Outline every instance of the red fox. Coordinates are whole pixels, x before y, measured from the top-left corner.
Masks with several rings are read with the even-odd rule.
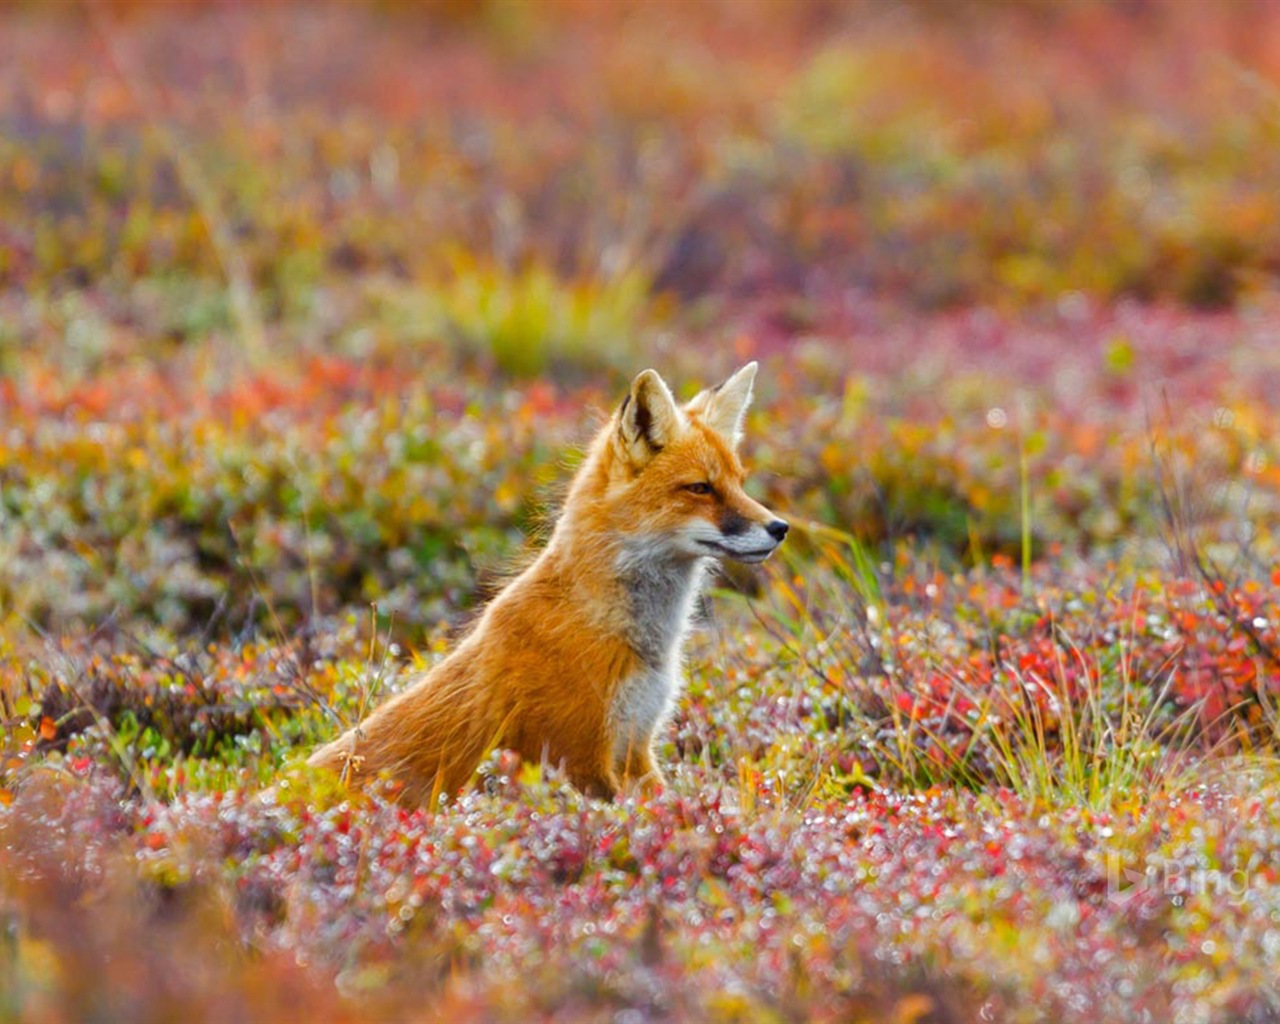
[[[570,781],[586,793],[610,799],[632,783],[649,790],[664,782],[652,751],[655,733],[666,721],[682,687],[681,648],[708,565],[715,558],[759,563],[776,550],[789,525],[743,492],[744,470],[736,452],[758,365],[751,361],[718,387],[704,391],[681,407],[656,371],[644,370],[591,446],[573,481],[548,543],[536,559],[495,597],[459,645],[415,684],[378,707],[365,721],[315,752],[308,764],[337,770],[354,786],[386,778],[406,805],[434,804],[464,787],[485,755],[496,746],[561,766]]]

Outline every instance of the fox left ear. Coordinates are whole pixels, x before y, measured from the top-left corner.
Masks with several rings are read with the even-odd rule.
[[[639,374],[632,383],[630,392],[623,402],[618,414],[616,438],[623,452],[635,467],[641,467],[673,440],[684,421],[669,388],[656,371],[649,369]]]
[[[689,412],[700,415],[706,424],[731,442],[735,448],[742,440],[745,415],[753,397],[753,384],[758,368],[757,362],[753,361],[746,364],[716,388],[703,391],[688,403],[687,408]]]

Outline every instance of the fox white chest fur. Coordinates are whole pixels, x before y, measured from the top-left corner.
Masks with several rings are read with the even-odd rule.
[[[609,712],[615,758],[623,762],[640,744],[645,744],[669,717],[684,684],[682,661],[683,645],[705,577],[708,560],[675,554],[652,540],[625,543],[617,561],[618,574],[629,605],[627,611],[629,642],[641,661],[641,668],[619,684]]]

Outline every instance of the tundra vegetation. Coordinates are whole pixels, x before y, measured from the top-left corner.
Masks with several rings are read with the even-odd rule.
[[[1280,289],[1280,10],[1273,3],[593,3],[162,5],[113,1],[88,7],[20,3],[0,8],[0,1020],[1095,1021],[1280,1021]],[[658,751],[670,783],[660,795],[602,803],[577,794],[553,768],[494,752],[472,790],[443,812],[408,811],[302,770],[304,757],[435,660],[540,533],[583,443],[637,369],[653,365],[690,395],[751,357],[762,363],[745,442],[757,496],[793,523],[783,558],[719,577],[688,655],[688,692]]]

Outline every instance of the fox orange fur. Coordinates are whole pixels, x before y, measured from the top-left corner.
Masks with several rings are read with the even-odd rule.
[[[744,469],[736,453],[756,371],[753,361],[716,389],[704,391],[681,408],[657,372],[646,370],[636,377],[626,398],[593,442],[572,484],[549,541],[535,560],[496,596],[458,647],[413,685],[379,707],[364,722],[315,752],[308,763],[339,771],[354,785],[387,778],[407,805],[431,803],[464,787],[489,749],[499,746],[560,766],[575,786],[608,799],[633,782],[649,788],[663,781],[653,753],[654,734],[666,721],[682,687],[681,648],[707,567],[713,558],[760,562],[777,548],[788,526],[743,491]]]

